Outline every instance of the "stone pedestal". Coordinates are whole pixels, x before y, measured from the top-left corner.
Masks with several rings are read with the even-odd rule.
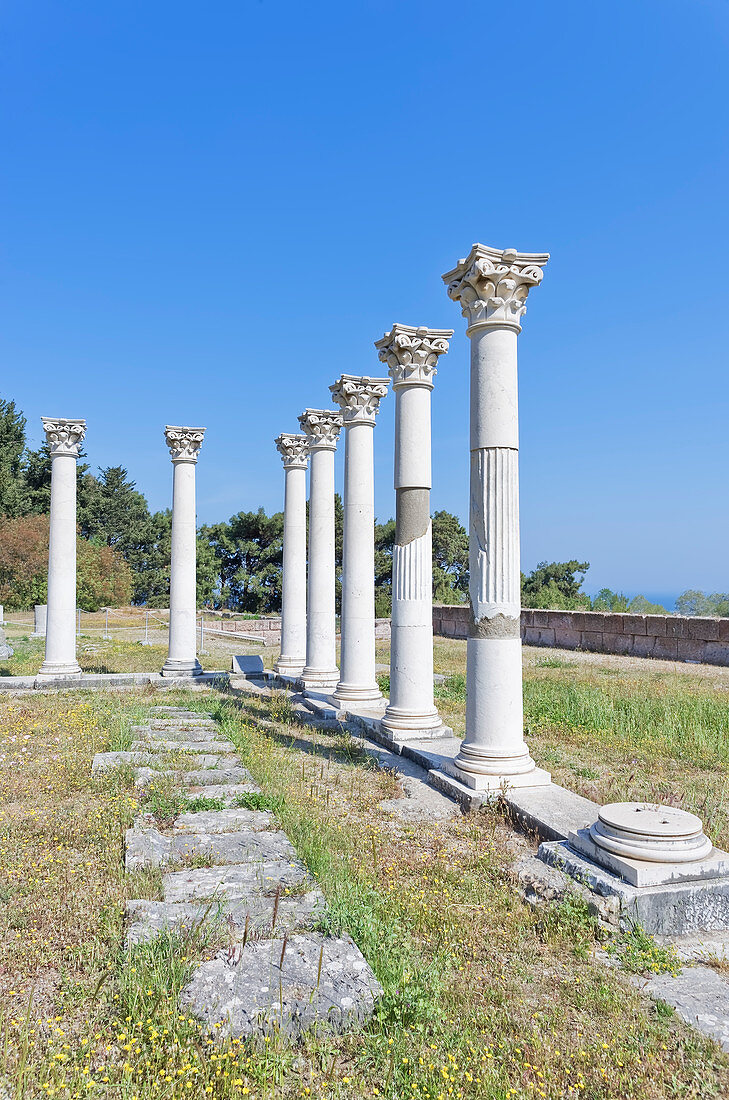
[[[333,410],[307,409],[298,419],[309,441],[310,461],[309,533],[309,562],[307,606],[306,663],[302,673],[305,689],[317,693],[329,693],[338,683],[339,673],[336,662],[335,550],[334,479],[334,456],[342,421],[341,415]]]
[[[460,752],[448,770],[461,782],[475,790],[494,790],[506,786],[536,785],[550,782],[550,775],[535,768],[523,736],[522,669],[520,630],[520,587],[518,458],[517,340],[529,290],[541,282],[548,254],[523,254],[512,249],[500,250],[475,244],[468,257],[443,276],[450,297],[461,304],[471,342],[469,559],[471,615],[467,648],[466,734]]]
[[[168,656],[160,673],[166,677],[192,677],[203,673],[196,655],[196,516],[195,469],[206,429],[181,426],[167,426],[164,432],[173,462],[173,492],[170,585],[170,612]]]
[[[46,638],[47,616],[47,605],[34,605],[34,628],[33,632],[30,636],[33,638]]]
[[[283,460],[285,475],[284,530],[283,539],[281,649],[279,658],[274,667],[275,671],[283,675],[300,676],[306,663],[306,580],[306,471],[309,458],[309,442],[305,435],[281,434],[275,441]]]
[[[50,451],[52,464],[51,483],[48,585],[45,658],[37,676],[41,680],[64,679],[81,676],[81,669],[76,658],[76,502],[77,460],[85,434],[86,424],[84,420],[41,417]]]
[[[452,330],[433,330],[396,324],[376,345],[380,359],[388,365],[396,400],[394,482],[396,497],[396,530],[393,558],[390,680],[389,704],[382,720],[382,727],[398,740],[409,740],[450,734],[433,703],[432,540],[430,509],[431,469],[431,394],[439,356],[447,352]]]
[[[331,388],[333,401],[342,409],[345,432],[345,474],[341,630],[341,671],[334,697],[339,703],[375,704],[383,698],[375,679],[374,544],[374,481],[373,430],[380,401],[387,391],[389,380],[362,376],[343,375]]]

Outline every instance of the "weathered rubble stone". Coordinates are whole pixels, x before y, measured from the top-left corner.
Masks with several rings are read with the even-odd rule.
[[[149,942],[162,932],[187,930],[200,923],[220,923],[235,942],[246,936],[271,935],[273,931],[280,933],[313,927],[326,911],[326,904],[320,890],[316,888],[300,896],[280,896],[277,903],[275,897],[258,894],[244,900],[198,903],[176,903],[142,900],[127,901],[127,943]],[[275,909],[275,929],[271,929]]]
[[[190,982],[182,991],[181,1004],[208,1024],[211,1030],[235,1037],[279,1032],[293,1038],[317,1023],[338,1032],[362,1024],[372,1015],[375,1003],[382,990],[371,969],[354,942],[348,937],[336,938],[310,933],[267,941],[249,942],[243,947],[219,951],[214,959],[199,966]]]
[[[298,889],[304,885],[313,887],[314,883],[302,862],[297,859],[288,861],[279,859],[264,862],[222,866],[198,869],[187,869],[166,873],[163,878],[163,897],[165,902],[184,902],[214,898],[238,900],[245,900],[257,896],[274,896],[280,886],[282,891]]]
[[[197,856],[205,856],[213,864],[239,864],[249,862],[261,863],[272,860],[296,860],[295,850],[284,833],[280,831],[265,832],[249,830],[219,834],[192,833],[169,836],[152,827],[141,827],[127,830],[125,864],[127,871],[153,866],[159,866]]]

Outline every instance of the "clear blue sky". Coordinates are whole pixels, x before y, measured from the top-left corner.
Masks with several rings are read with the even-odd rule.
[[[728,542],[729,283],[727,260],[729,5],[725,0],[627,0],[454,5],[426,0],[370,3],[132,0],[43,2],[10,0],[2,17],[1,101],[3,251],[1,392],[25,410],[33,444],[39,444],[39,415],[86,416],[88,459],[94,467],[123,463],[155,509],[170,502],[171,468],[161,433],[165,422],[203,424],[209,431],[198,468],[200,521],[213,521],[243,509],[281,507],[283,475],[272,437],[296,429],[298,411],[328,403],[328,386],[341,372],[383,374],[372,344],[395,321],[456,329],[451,351],[441,362],[434,398],[434,505],[467,516],[467,344],[464,321],[439,278],[474,242],[552,254],[542,286],[531,293],[520,344],[522,564],[576,557],[592,561],[588,587],[673,595],[687,586],[729,591]],[[393,400],[387,399],[376,432],[377,514],[392,515]]]

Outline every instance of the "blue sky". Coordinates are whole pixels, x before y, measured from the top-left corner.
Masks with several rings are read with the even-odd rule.
[[[306,406],[328,404],[328,386],[341,372],[383,374],[372,344],[395,321],[456,329],[450,353],[442,359],[434,396],[434,506],[467,515],[468,344],[464,321],[439,278],[475,242],[553,254],[542,285],[531,293],[520,346],[522,564],[575,557],[592,561],[588,586],[665,595],[690,587],[727,590],[728,480],[727,138],[729,4],[724,0],[650,0],[459,5],[429,2],[317,3],[165,0],[45,3],[15,0],[3,6],[0,69],[3,221],[0,391],[24,409],[37,445],[40,414],[86,416],[88,460],[95,466],[123,463],[155,509],[169,504],[172,471],[161,434],[165,422],[207,425],[208,435],[198,468],[200,521],[213,521],[245,508],[280,508],[284,476],[272,440]],[[376,429],[376,507],[381,519],[392,514],[392,397]]]

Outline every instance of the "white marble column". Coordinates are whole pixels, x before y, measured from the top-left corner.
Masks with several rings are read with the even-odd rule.
[[[77,461],[86,429],[85,420],[41,417],[50,451],[52,465],[51,484],[49,559],[45,658],[38,674],[39,679],[81,677],[81,669],[76,658],[76,607]]]
[[[438,357],[447,352],[452,330],[438,330],[395,324],[391,331],[375,344],[381,361],[387,363],[396,399],[394,484],[396,495],[396,530],[393,557],[390,680],[390,699],[381,725],[399,740],[441,736],[451,732],[443,724],[434,703],[433,688],[432,537],[430,509],[431,469],[431,396]]]
[[[161,671],[164,677],[196,676],[203,672],[196,655],[196,513],[195,468],[205,432],[204,428],[180,426],[165,426],[165,437],[173,462],[173,491],[170,582],[170,612],[168,656]]]
[[[309,535],[306,656],[302,677],[306,690],[319,693],[329,693],[337,684],[339,677],[336,658],[334,459],[342,418],[337,411],[308,409],[299,417],[300,426],[308,438],[310,454]]]
[[[345,462],[341,640],[341,671],[334,698],[343,703],[375,703],[383,699],[375,678],[374,548],[374,479],[373,430],[380,401],[387,393],[390,380],[343,374],[330,388],[334,402],[342,409],[345,432]]]
[[[305,435],[282,434],[274,441],[283,461],[285,476],[282,584],[281,647],[280,656],[274,667],[276,672],[291,676],[300,676],[306,663],[306,473],[309,457],[309,441]]]
[[[536,768],[523,737],[518,466],[517,342],[529,290],[541,282],[548,254],[529,254],[474,245],[468,257],[443,276],[450,297],[461,305],[471,343],[469,560],[471,615],[467,645],[466,735],[450,772],[470,788],[482,790],[549,784],[550,775]]]

